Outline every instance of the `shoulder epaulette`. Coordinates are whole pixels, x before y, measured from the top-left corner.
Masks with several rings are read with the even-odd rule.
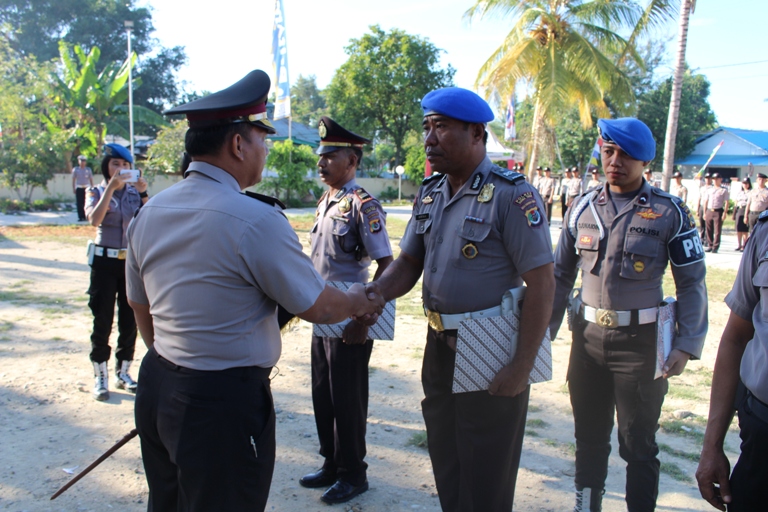
[[[759,216],[758,219],[763,222],[768,220],[768,210],[764,210]]]
[[[245,191],[245,195],[254,199],[256,199],[272,206],[278,206],[283,211],[286,207],[279,199],[266,195],[248,191]]]
[[[517,184],[525,181],[525,175],[517,172],[506,169],[503,169],[499,167],[491,168],[491,172],[515,184]]]
[[[422,185],[426,184],[438,178],[444,177],[444,175],[439,173],[435,173],[430,176],[425,178],[422,182]]]
[[[354,190],[354,193],[360,201],[361,203],[365,203],[375,198],[361,188],[358,188]]]

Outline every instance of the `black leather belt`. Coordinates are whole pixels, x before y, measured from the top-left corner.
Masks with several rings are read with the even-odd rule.
[[[724,210],[724,208],[714,208],[710,210],[718,212],[723,212]]]
[[[243,367],[235,367],[222,370],[218,370],[208,371],[191,369],[176,364],[160,355],[152,346],[149,351],[154,353],[158,359],[175,371],[191,375],[210,375],[214,373],[221,374],[234,374],[240,376],[252,376],[260,380],[264,380],[268,379],[272,371],[272,367],[267,368],[255,366]]]

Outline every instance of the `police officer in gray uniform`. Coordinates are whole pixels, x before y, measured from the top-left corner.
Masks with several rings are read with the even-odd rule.
[[[302,477],[299,482],[302,486],[311,488],[330,487],[320,498],[327,503],[343,503],[368,489],[365,458],[366,452],[365,440],[368,397],[368,366],[374,341],[367,337],[368,327],[352,320],[345,328],[343,338],[312,337],[311,363],[312,367],[312,396],[321,454],[326,459],[320,470]],[[355,174],[362,157],[362,147],[371,141],[347,130],[325,115],[319,122],[320,145],[317,152],[320,156],[318,163],[320,179],[330,187],[319,200],[314,227],[311,232],[311,258],[316,269],[325,280],[366,283],[369,277],[368,268],[374,259],[378,266],[374,277],[378,277],[393,259],[385,222],[385,213],[379,202],[355,183]]]
[[[127,266],[128,293],[142,336],[149,349],[141,365],[135,413],[149,489],[148,509],[158,511],[263,510],[267,500],[275,459],[275,417],[268,377],[280,354],[281,343],[276,311],[278,303],[307,321],[318,323],[338,322],[352,315],[378,314],[384,303],[379,298],[367,299],[362,285],[354,285],[347,294],[327,285],[313,267],[276,200],[240,191],[260,181],[267,154],[265,135],[275,132],[265,113],[270,81],[267,74],[257,69],[227,89],[173,109],[167,114],[186,114],[190,126],[184,144],[192,159],[184,180],[157,195],[130,224]]]
[[[488,104],[473,92],[458,88],[445,88],[430,92],[422,99],[425,154],[436,174],[423,182],[414,203],[413,214],[400,245],[401,254],[370,287],[381,291],[387,300],[403,295],[414,286],[424,271],[422,298],[430,319],[421,378],[425,396],[422,406],[439,500],[444,511],[511,511],[524,431],[529,392],[528,379],[549,319],[554,287],[550,236],[540,195],[520,174],[494,166],[485,154],[486,124],[495,117]],[[487,391],[452,394],[458,322],[498,311],[503,293],[524,283],[528,286],[515,358],[497,374]]]
[[[696,475],[701,495],[715,508],[732,512],[743,512],[765,510],[768,503],[768,398],[768,211],[762,213],[745,247],[737,277],[732,290],[724,299],[731,311],[721,339],[713,374],[709,417],[699,465]],[[724,440],[733,417],[734,408],[738,410],[741,443],[741,453],[729,480],[730,465],[723,449]]]
[[[115,385],[135,394],[138,385],[129,373],[133,358],[137,332],[135,317],[126,297],[125,265],[127,241],[126,232],[134,213],[148,200],[147,181],[141,177],[134,183],[128,183],[132,176],[120,172],[132,167],[133,157],[128,149],[118,144],[108,144],[103,147],[105,155],[101,163],[101,170],[105,180],[99,185],[88,189],[84,211],[90,223],[97,228],[90,273],[89,305],[94,317],[90,358],[94,368],[95,382],[93,392],[94,399],[101,401],[109,399],[109,385],[107,363],[112,352],[109,343],[115,312],[115,302],[118,307],[118,327],[119,333],[115,352],[116,364]]]
[[[597,123],[602,138],[601,157],[607,183],[580,196],[569,209],[555,254],[556,295],[550,328],[553,338],[559,327],[579,268],[582,272],[581,308],[573,312],[573,338],[568,375],[568,381],[574,416],[576,444],[576,511],[599,511],[607,472],[614,412],[618,415],[620,456],[627,462],[626,502],[629,512],[653,511],[658,492],[659,466],[655,436],[662,405],[668,386],[667,377],[680,374],[689,359],[700,357],[707,329],[707,306],[704,255],[692,213],[681,200],[649,185],[643,178],[643,168],[655,157],[655,142],[647,126],[633,117],[613,120],[601,119]],[[656,315],[662,298],[662,278],[669,261],[677,288],[677,336],[664,368],[664,378],[654,379],[656,364]]]

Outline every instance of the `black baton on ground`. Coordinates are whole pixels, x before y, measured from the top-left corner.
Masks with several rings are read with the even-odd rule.
[[[137,429],[133,429],[118,442],[110,448],[96,460],[51,496],[50,501],[56,498],[67,490],[97,466],[112,455],[115,452],[137,435]]]

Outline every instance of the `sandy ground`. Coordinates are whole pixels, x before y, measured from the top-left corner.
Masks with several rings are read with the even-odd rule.
[[[82,246],[52,241],[12,240],[0,236],[0,486],[0,509],[19,511],[146,510],[147,489],[138,443],[135,439],[53,503],[49,496],[133,428],[133,395],[112,389],[108,403],[91,399],[92,369],[88,360],[91,314],[87,307],[88,268]],[[413,435],[424,430],[420,409],[422,394],[419,378],[426,324],[423,317],[398,316],[395,341],[377,341],[372,355],[368,445],[370,491],[347,504],[334,506],[335,510],[382,511],[440,510],[426,449],[408,445]],[[553,345],[555,365],[553,381],[532,387],[528,427],[517,488],[515,511],[560,511],[573,509],[573,449],[572,420],[565,379],[569,345],[565,328]],[[320,466],[310,394],[309,344],[311,327],[304,322],[285,335],[278,375],[272,380],[277,412],[277,462],[267,510],[312,512],[329,508],[318,499],[322,491],[299,487],[297,478]],[[669,448],[659,456],[667,469],[661,476],[658,511],[708,510],[692,480],[700,447],[696,438],[703,430],[716,347],[727,315],[720,297],[710,304],[710,331],[703,360],[690,363],[686,375],[675,380],[664,411],[659,440]],[[624,469],[615,441],[603,509],[608,512],[625,510],[623,499]],[[738,439],[732,432],[727,441],[730,457],[735,461]],[[134,375],[146,350],[139,340]],[[694,415],[675,424],[669,422],[683,410]]]

